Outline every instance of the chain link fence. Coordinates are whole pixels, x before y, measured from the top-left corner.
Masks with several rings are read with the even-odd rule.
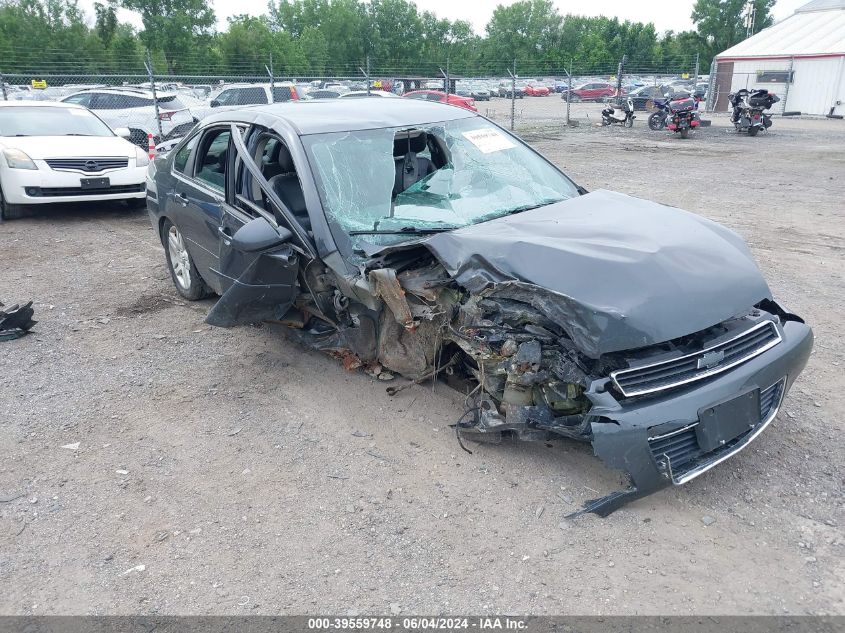
[[[546,130],[575,124],[576,119],[600,118],[600,108],[588,104],[608,102],[630,95],[637,110],[653,109],[653,100],[681,91],[695,93],[706,102],[714,82],[707,76],[700,76],[696,56],[656,63],[622,59],[615,62],[597,63],[574,59],[561,64],[533,63],[517,60],[486,61],[475,67],[462,66],[459,73],[449,59],[410,66],[365,60],[312,72],[284,73],[285,65],[269,55],[263,67],[254,60],[226,73],[204,71],[197,61],[189,65],[191,73],[164,73],[155,64],[148,53],[141,66],[145,72],[118,73],[72,72],[71,62],[43,64],[34,59],[27,62],[24,69],[5,73],[0,59],[0,98],[7,100],[58,101],[81,104],[91,109],[114,129],[128,128],[131,141],[146,149],[152,144],[164,149],[218,108],[320,98],[350,98],[360,96],[398,96],[445,102],[472,108],[515,131]],[[138,59],[127,66],[138,68]]]
[[[729,95],[741,89],[754,90],[765,90],[777,96],[778,100],[769,111],[772,114],[784,115],[797,114],[803,112],[813,112],[812,106],[800,103],[794,90],[792,90],[796,75],[791,60],[773,60],[760,62],[751,61],[739,62],[722,62],[714,63],[714,71],[711,75],[710,85],[713,97],[708,104],[708,111],[722,113],[731,111]],[[792,91],[792,100],[789,99]]]

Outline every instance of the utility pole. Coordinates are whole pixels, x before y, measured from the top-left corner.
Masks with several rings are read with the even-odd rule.
[[[745,23],[746,27],[746,38],[747,38],[754,34],[754,25],[756,14],[756,7],[753,0],[749,0],[749,1],[746,7]]]
[[[699,72],[700,70],[699,65],[700,59],[698,51],[695,56],[695,60],[694,79],[693,92],[695,92],[695,86],[697,85],[699,77]]]
[[[627,56],[623,54],[622,58],[618,65],[617,77],[616,86],[616,103],[621,105],[622,99],[621,93],[622,85],[622,78],[625,66],[627,60]]]
[[[269,66],[265,65],[265,69],[269,77],[270,81],[271,103],[275,103],[274,76],[272,51],[269,55]]]
[[[159,143],[163,139],[163,135],[160,115],[155,82],[152,65],[151,55],[149,49],[147,49],[146,54],[145,66],[148,73],[153,99],[157,126],[159,134]]]
[[[516,59],[514,59],[513,66],[513,70],[507,70],[511,77],[511,116],[510,129],[513,131],[515,127],[515,104],[516,98],[515,94],[516,82],[516,69],[517,71],[516,63]]]
[[[570,108],[572,89],[572,81],[573,61],[571,57],[569,68],[567,81],[568,85],[567,88],[566,111],[566,125],[569,126],[570,124]]]
[[[369,55],[366,55],[365,68],[359,67],[359,71],[364,75],[366,83],[366,90],[368,97],[370,94],[370,60]]]

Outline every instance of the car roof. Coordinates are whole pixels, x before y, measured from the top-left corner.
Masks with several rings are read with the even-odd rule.
[[[370,95],[374,95],[382,97],[388,96],[391,97],[397,97],[399,96],[390,92],[382,90],[371,89],[369,93],[365,90],[356,90],[347,92],[340,95],[341,98],[351,96],[355,97],[369,94]]]
[[[52,101],[20,100],[22,101],[0,101],[0,107],[49,107],[69,109],[74,109],[89,110],[86,107],[76,104]]]
[[[243,120],[269,126],[275,120],[285,122],[300,135],[422,125],[437,122],[477,117],[476,113],[456,106],[410,99],[331,99],[327,100],[295,101],[263,105],[249,106],[212,115],[203,120],[204,124]]]
[[[93,92],[123,95],[134,95],[152,98],[153,93],[151,88],[146,88],[126,86],[127,87],[107,87],[97,88],[99,87],[80,89],[66,96],[71,96],[76,94]],[[170,91],[156,91],[156,95],[159,100],[166,99],[177,96],[177,93]]]

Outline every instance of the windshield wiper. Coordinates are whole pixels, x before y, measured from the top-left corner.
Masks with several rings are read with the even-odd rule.
[[[358,235],[375,235],[388,234],[392,235],[415,234],[430,234],[450,231],[460,227],[455,226],[451,227],[438,227],[422,228],[410,226],[406,226],[399,229],[391,230],[369,230],[351,231],[349,234],[353,236]]]

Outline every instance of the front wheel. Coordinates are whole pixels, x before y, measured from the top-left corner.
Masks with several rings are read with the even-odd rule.
[[[185,240],[178,228],[169,220],[165,220],[162,231],[166,257],[171,276],[178,293],[186,299],[192,301],[199,300],[211,294],[209,289],[199,274],[191,256],[186,247]]]
[[[7,203],[3,194],[2,188],[0,188],[0,221],[15,219],[18,219],[24,216],[26,207],[22,205],[16,205]]]
[[[567,100],[571,103],[578,103],[582,100],[581,99],[578,95],[570,95]]]
[[[628,116],[625,121],[624,126],[627,128],[632,128],[634,123],[633,117]]]
[[[760,128],[756,126],[753,126],[748,129],[748,135],[752,137],[756,136]]]
[[[651,130],[656,131],[663,129],[665,126],[665,118],[662,113],[656,112],[651,114],[648,120],[648,125]]]

